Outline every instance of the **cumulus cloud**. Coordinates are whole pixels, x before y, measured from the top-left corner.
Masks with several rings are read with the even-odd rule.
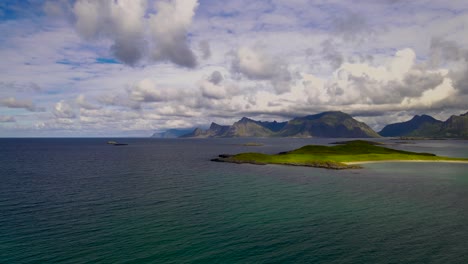
[[[443,66],[450,67],[449,75],[453,82],[453,84],[460,96],[468,96],[468,49],[461,47],[458,43],[440,38],[432,38],[430,45],[430,62],[432,67]]]
[[[130,99],[135,102],[142,103],[153,103],[162,102],[179,101],[183,99],[188,96],[186,92],[173,88],[167,88],[161,87],[155,82],[151,79],[143,79],[135,84],[127,91]]]
[[[144,17],[147,4],[145,0],[121,0],[117,1],[99,0],[94,1],[86,0],[78,0],[75,4],[73,10],[76,17],[76,29],[85,39],[108,38],[114,41],[111,49],[116,57],[120,60],[130,65],[136,64],[142,57],[145,49],[144,32]]]
[[[93,104],[89,102],[83,94],[80,94],[76,99],[76,104],[81,108],[89,110],[99,109],[102,107]]]
[[[76,118],[76,115],[72,106],[63,100],[55,104],[53,112],[54,116],[60,119],[72,119]]]
[[[356,103],[369,104],[394,104],[401,103],[406,98],[408,99],[420,97],[428,90],[435,89],[442,84],[447,73],[446,71],[436,70],[429,70],[415,65],[416,54],[410,49],[404,49],[396,52],[394,57],[385,65],[377,66],[371,66],[367,64],[357,63],[345,63],[336,71],[335,78],[329,80],[325,86],[331,99],[337,103],[358,104]],[[446,94],[440,96],[447,96]]]
[[[197,0],[185,1],[181,0],[159,1],[155,3],[156,14],[147,14],[148,0],[118,0],[114,1],[104,0],[77,0],[73,8],[76,19],[76,28],[79,34],[88,40],[99,39],[108,39],[112,41],[111,51],[117,59],[129,65],[135,65],[143,59],[148,59],[160,61],[169,61],[182,66],[192,68],[196,66],[196,57],[188,45],[187,34],[198,4]]]
[[[41,107],[36,106],[31,100],[19,100],[13,97],[8,97],[10,98],[0,99],[0,106],[2,106],[10,108],[20,108],[28,110],[32,112],[44,111],[45,109]]]
[[[191,68],[195,67],[197,63],[196,58],[189,46],[187,42],[187,33],[198,5],[198,0],[173,0],[169,2],[162,1],[156,3],[157,14],[150,17],[150,29],[154,43],[155,43],[152,53],[154,59],[159,60],[167,60],[175,63],[179,65]]]
[[[199,85],[202,95],[203,96],[207,98],[214,99],[222,99],[226,97],[227,96],[227,92],[225,88],[221,84],[224,79],[223,75],[218,71],[213,71],[209,78],[205,80],[202,80]]]
[[[269,80],[276,92],[280,93],[289,92],[291,83],[293,79],[286,62],[279,58],[271,56],[258,48],[241,47],[237,51],[233,53],[233,58],[231,68],[233,74],[246,76],[248,78],[254,80]]]
[[[16,122],[15,118],[12,116],[6,116],[0,115],[0,123],[7,123]]]
[[[165,100],[166,98],[162,91],[159,89],[157,89],[156,84],[150,79],[144,79],[133,86],[131,90],[129,90],[129,94],[131,99],[138,102],[161,102]]]

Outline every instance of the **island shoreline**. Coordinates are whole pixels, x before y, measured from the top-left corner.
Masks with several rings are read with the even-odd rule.
[[[383,160],[379,161],[366,161],[346,162],[341,162],[348,165],[360,165],[364,164],[381,163],[453,163],[468,164],[468,161],[447,160],[446,160]]]

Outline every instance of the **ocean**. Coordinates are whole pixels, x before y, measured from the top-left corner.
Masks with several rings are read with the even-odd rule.
[[[468,165],[444,163],[380,163],[366,164],[363,169],[338,171],[314,168],[267,165],[234,164],[209,162],[219,154],[251,151],[273,153],[289,150],[308,144],[327,144],[340,139],[298,139],[276,138],[271,139],[106,139],[65,138],[61,139],[0,139],[0,263],[376,263],[468,263]],[[458,157],[468,157],[468,141],[447,140],[433,141],[416,141],[405,144],[384,140],[395,148]],[[126,146],[106,145],[107,140],[114,140],[130,144]],[[247,142],[261,142],[263,146],[242,146]]]

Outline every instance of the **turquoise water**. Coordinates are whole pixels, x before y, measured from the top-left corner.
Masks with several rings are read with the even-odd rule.
[[[119,139],[131,144],[123,147],[107,146],[104,139],[0,139],[0,263],[468,263],[468,257],[468,165],[439,163],[395,163],[367,164],[363,170],[337,171],[299,167],[242,165],[208,162],[216,154],[246,151],[279,152],[312,143],[326,144],[337,140],[285,139],[255,139],[264,143],[264,147],[246,147],[239,144],[252,141],[243,139],[181,140]],[[464,157],[468,157],[468,141],[422,141],[415,144],[393,146],[398,148]]]

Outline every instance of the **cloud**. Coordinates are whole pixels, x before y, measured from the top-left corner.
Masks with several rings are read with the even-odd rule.
[[[28,110],[32,112],[37,112],[44,111],[45,109],[41,107],[37,107],[32,101],[28,100],[19,100],[13,97],[8,97],[10,98],[0,99],[0,106],[4,106],[10,108],[20,108]]]
[[[342,53],[339,52],[337,48],[335,43],[330,39],[327,39],[321,43],[321,53],[325,61],[329,62],[331,68],[334,70],[338,68],[342,65],[344,61],[344,57]]]
[[[29,82],[25,83],[21,82],[22,83],[14,82],[6,82],[0,81],[0,90],[7,91],[5,90],[10,90],[14,92],[23,92],[21,93],[34,92],[38,93],[42,92],[42,88],[37,83],[33,82]]]
[[[463,60],[468,60],[468,51],[460,47],[456,42],[444,40],[444,39],[439,37],[435,37],[431,39],[430,46],[430,60],[431,64],[435,67],[440,66],[448,62],[458,61]]]
[[[16,123],[4,124],[0,136],[21,133],[28,135],[150,135],[152,129],[205,125],[211,122],[232,123],[243,115],[266,120],[284,120],[292,117],[330,110],[340,110],[362,116],[373,124],[403,119],[409,115],[430,112],[443,116],[465,112],[468,99],[468,65],[466,27],[468,11],[461,2],[431,3],[430,7],[423,1],[401,1],[391,6],[390,2],[360,1],[358,5],[347,1],[274,0],[270,1],[120,0],[35,0],[31,1],[0,1],[4,15],[0,22],[0,32],[6,41],[0,41],[0,53],[3,63],[0,67],[0,102],[2,114],[16,119]],[[45,108],[49,113],[38,113]],[[59,108],[56,102],[63,102]]]
[[[332,24],[334,32],[338,34],[346,41],[350,41],[361,40],[360,38],[365,37],[373,32],[364,15],[365,14],[359,13],[349,12],[344,14],[340,14],[334,18],[334,20]]]
[[[227,93],[225,87],[221,86],[221,84],[224,79],[222,75],[219,71],[213,71],[209,78],[200,82],[200,88],[202,95],[203,96],[210,99],[222,99],[226,97]]]
[[[69,16],[71,12],[72,8],[72,6],[69,0],[59,0],[51,1],[53,0],[48,0],[44,2],[43,9],[46,15],[50,17],[59,18],[65,18]]]
[[[148,0],[120,0],[116,1],[100,0],[79,0],[74,4],[73,11],[76,18],[76,29],[81,36],[88,40],[107,39],[112,42],[110,49],[116,58],[128,65],[133,66],[144,60],[169,61],[181,66],[192,68],[197,65],[196,58],[188,44],[187,35],[198,4],[197,0],[182,0],[160,1],[155,3],[156,14],[147,14]]]
[[[200,57],[205,60],[210,58],[211,56],[211,48],[209,42],[207,40],[203,40],[199,42],[199,48],[201,52],[202,56]]]
[[[97,98],[98,101],[106,106],[112,106],[129,108],[133,110],[140,110],[141,108],[141,103],[130,99],[129,97],[128,99],[128,94],[104,94],[106,95],[102,95]]]
[[[252,80],[268,80],[271,84],[276,92],[281,93],[289,92],[292,79],[292,76],[285,61],[277,57],[273,57],[266,53],[261,51],[259,47],[255,48],[242,47],[233,53],[233,57],[231,65],[231,71],[236,75],[242,75]]]
[[[64,101],[63,100],[55,104],[53,112],[54,116],[60,119],[72,119],[76,118],[76,115],[72,106]]]
[[[129,93],[130,97],[133,101],[140,102],[161,102],[165,100],[166,98],[162,91],[159,89],[157,89],[156,84],[150,79],[144,79],[133,86],[131,90],[129,90]]]
[[[116,57],[123,62],[130,65],[135,65],[143,56],[145,47],[144,34],[144,18],[146,7],[146,0],[121,0],[117,1],[97,0],[93,1],[87,0],[78,0],[75,4],[73,10],[76,17],[76,29],[80,35],[87,39],[109,38],[113,42],[111,49]]]
[[[209,79],[210,82],[216,85],[220,84],[223,80],[224,79],[222,75],[219,71],[213,71]]]
[[[387,104],[396,104],[403,103],[405,99],[413,102],[417,102],[409,99],[422,97],[428,90],[433,90],[442,85],[447,74],[447,71],[439,70],[430,70],[416,64],[416,54],[410,49],[404,49],[396,52],[394,56],[386,64],[378,66],[373,66],[363,63],[345,63],[335,71],[334,78],[330,78],[323,86],[328,96],[327,100],[336,104],[372,104],[376,105]],[[449,95],[441,92],[439,100],[444,98]],[[434,103],[438,98],[431,98]]]
[[[16,122],[15,118],[12,116],[6,116],[0,115],[0,123],[7,123]]]
[[[430,63],[432,67],[443,66],[450,68],[449,75],[452,81],[455,88],[461,97],[463,95],[468,95],[468,49],[461,47],[458,43],[440,38],[432,38],[430,45]]]
[[[76,103],[79,107],[84,109],[91,110],[100,109],[101,107],[93,104],[89,102],[83,94],[80,94],[76,99]]]
[[[168,2],[164,1],[156,2],[157,14],[150,17],[150,31],[155,44],[152,51],[153,58],[157,60],[167,60],[181,66],[192,68],[197,65],[196,57],[190,48],[187,42],[187,34],[197,7],[198,7],[198,0],[173,0]]]
[[[160,87],[151,79],[146,78],[140,81],[127,90],[129,99],[135,102],[142,103],[151,103],[164,102],[168,103],[172,101],[179,101],[183,99],[189,95],[185,91],[181,91],[177,89],[173,88],[164,88]]]

